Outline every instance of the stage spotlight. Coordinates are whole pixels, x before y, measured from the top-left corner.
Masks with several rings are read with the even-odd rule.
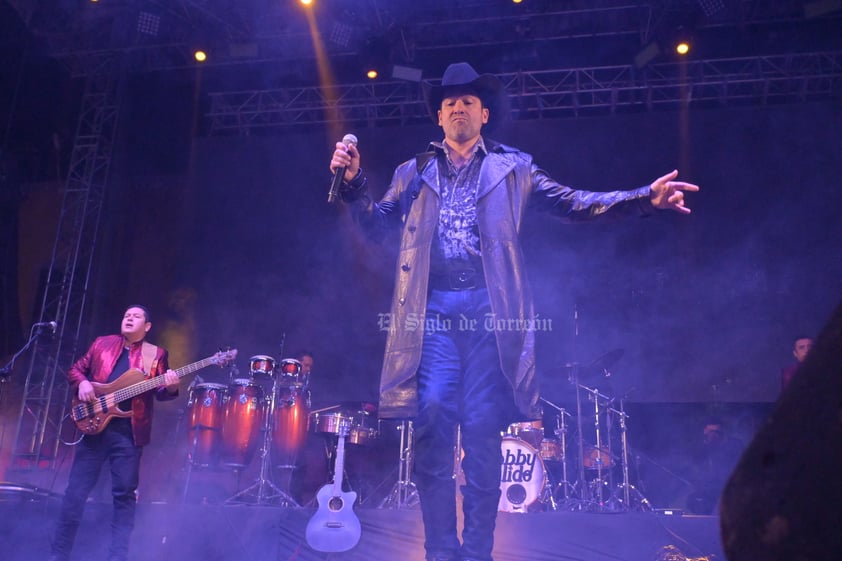
[[[379,74],[377,70],[373,68],[367,70],[366,74],[367,78],[372,79],[372,80],[377,78]]]
[[[194,59],[198,62],[202,63],[206,62],[207,58],[207,54],[204,50],[200,49],[196,49],[194,52]]]
[[[675,49],[676,53],[683,56],[689,53],[690,49],[690,43],[686,41],[680,41],[676,44]]]
[[[300,0],[300,3],[305,6],[310,6],[313,4],[313,0]]]

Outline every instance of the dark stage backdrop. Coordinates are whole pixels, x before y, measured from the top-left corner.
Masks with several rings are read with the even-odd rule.
[[[569,225],[542,215],[530,215],[523,233],[538,314],[552,326],[538,333],[539,369],[547,397],[569,404],[573,394],[564,363],[587,363],[617,348],[625,352],[610,368],[611,377],[589,377],[583,381],[607,393],[640,402],[770,402],[778,395],[780,369],[791,361],[791,339],[798,333],[816,334],[840,296],[842,223],[839,219],[842,141],[842,111],[837,103],[643,114],[511,123],[493,137],[533,153],[536,161],[562,183],[594,190],[637,187],[678,166],[681,178],[701,184],[703,192],[689,195],[690,217],[669,213],[612,224]],[[395,239],[378,246],[359,236],[343,207],[327,205],[328,161],[335,140],[316,127],[278,135],[203,138],[180,143],[162,134],[158,138],[185,155],[176,163],[151,156],[144,142],[129,140],[115,169],[102,292],[110,293],[99,315],[133,301],[148,301],[158,315],[156,338],[172,348],[176,365],[211,353],[221,344],[239,347],[241,376],[251,355],[291,356],[304,347],[316,353],[313,386],[315,407],[348,400],[376,401],[379,370],[385,337],[378,324],[379,314],[389,311]],[[433,125],[355,130],[371,188],[384,191],[395,166],[441,136]],[[134,123],[133,139],[150,138],[142,123]],[[126,231],[125,215],[136,217]],[[188,139],[188,123],[178,136]]]

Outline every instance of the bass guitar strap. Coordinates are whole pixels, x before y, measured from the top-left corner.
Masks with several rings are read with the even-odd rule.
[[[158,347],[143,340],[142,347],[142,365],[144,374],[148,377],[157,365],[157,355]]]

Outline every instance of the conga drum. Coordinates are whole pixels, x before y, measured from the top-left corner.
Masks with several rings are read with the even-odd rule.
[[[308,384],[302,372],[302,365],[299,360],[291,358],[286,358],[281,360],[278,370],[279,384],[285,387],[291,387],[306,388]]]
[[[295,466],[298,454],[305,444],[308,428],[309,406],[309,391],[297,386],[282,386],[278,388],[272,422],[272,460],[277,467],[290,468]]]
[[[269,377],[274,375],[276,367],[276,362],[273,357],[265,355],[255,355],[250,358],[249,365],[249,371],[252,378],[262,375]]]
[[[201,383],[194,386],[190,389],[188,402],[189,420],[189,429],[188,434],[191,453],[191,460],[194,465],[206,467],[215,464],[218,460],[219,449],[221,442],[221,434],[224,411],[224,404],[228,389],[224,384],[208,383]]]
[[[228,398],[225,403],[221,437],[222,441],[222,448],[221,461],[223,465],[235,468],[246,467],[251,461],[259,443],[264,416],[263,388],[250,379],[234,379],[228,388]]]

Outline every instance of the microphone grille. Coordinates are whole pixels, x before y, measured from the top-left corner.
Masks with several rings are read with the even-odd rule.
[[[358,141],[356,136],[352,134],[347,134],[343,137],[342,142],[343,144],[350,145],[350,144],[357,145]]]

